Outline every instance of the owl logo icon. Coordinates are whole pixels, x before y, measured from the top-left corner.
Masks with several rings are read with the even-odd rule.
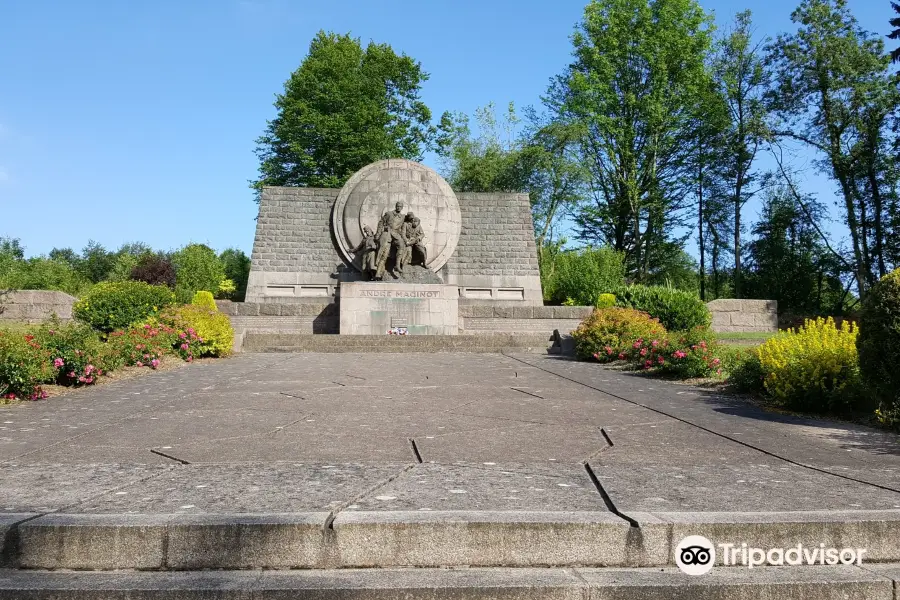
[[[675,550],[675,561],[680,570],[688,575],[697,576],[708,573],[715,564],[715,548],[711,541],[702,536],[688,536],[680,541]]]

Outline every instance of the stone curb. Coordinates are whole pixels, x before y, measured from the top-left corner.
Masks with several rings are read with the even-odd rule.
[[[804,547],[866,548],[865,563],[900,561],[900,511],[870,511],[765,513],[634,513],[627,515],[641,525],[637,528],[610,512],[448,511],[343,511],[330,522],[331,513],[321,512],[254,515],[250,514],[214,515],[49,514],[6,527],[5,564],[27,568],[102,570],[125,569],[202,569],[408,567],[469,566],[488,567],[585,566],[612,567],[673,566],[675,546],[687,535],[703,535],[716,544],[728,542],[766,549]]]
[[[420,567],[455,566],[505,566],[509,567],[586,565],[609,566],[638,566],[664,564],[668,553],[668,526],[646,514],[646,527],[634,528],[628,522],[609,512],[430,511],[426,512],[359,512],[348,511],[339,514],[333,523],[341,566],[348,567],[415,566]]]
[[[714,570],[703,577],[690,577],[673,568],[659,569],[482,569],[392,569],[277,571],[135,572],[68,572],[0,571],[0,599],[56,600],[60,598],[119,600],[147,600],[213,597],[228,600],[291,598],[397,600],[413,598],[428,600],[457,600],[461,598],[504,600],[635,600],[640,598],[710,600],[793,598],[828,600],[848,599],[893,600],[900,569],[899,563],[879,573],[856,567],[828,567],[737,569]]]
[[[796,547],[798,543],[808,548],[818,548],[822,543],[827,548],[863,548],[867,550],[865,561],[900,561],[900,510],[879,511],[812,511],[749,513],[652,513],[658,520],[671,524],[672,542],[669,564],[674,564],[674,551],[679,541],[689,535],[702,535],[714,543],[734,543],[739,547],[744,542],[750,547],[767,549]],[[721,563],[722,557],[720,551],[717,555],[717,563]]]

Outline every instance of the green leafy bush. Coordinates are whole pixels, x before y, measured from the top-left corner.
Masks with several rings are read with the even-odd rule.
[[[193,297],[191,303],[193,305],[202,307],[214,312],[219,312],[213,296],[209,291],[197,291]]]
[[[220,284],[226,277],[223,263],[212,249],[202,244],[190,244],[172,254],[172,259],[176,272],[176,288],[188,296],[187,303],[196,291],[202,291],[217,292]]]
[[[163,312],[159,318],[160,322],[169,326],[179,332],[180,340],[177,348],[185,359],[191,359],[206,356],[219,357],[226,356],[231,353],[234,339],[234,331],[227,315],[200,306],[190,305],[184,305],[171,308]]]
[[[624,284],[625,268],[623,255],[608,248],[587,248],[578,250],[556,251],[549,249],[544,253],[541,262],[541,275],[545,298],[551,303],[561,304],[570,297],[577,305],[594,306],[597,302],[600,294],[613,291]]]
[[[725,370],[727,374],[727,381],[735,391],[748,393],[761,393],[765,391],[764,382],[765,376],[759,356],[755,348],[748,349],[730,349],[724,353]]]
[[[614,308],[596,309],[586,318],[572,334],[576,344],[576,354],[579,358],[588,359],[592,357],[602,362],[608,362],[625,358],[625,354],[630,350],[634,340],[645,339],[649,340],[662,338],[666,332],[664,327],[655,319],[639,311],[613,307]]]
[[[41,389],[40,384],[52,381],[54,373],[49,353],[36,342],[32,335],[18,332],[0,330],[0,398],[9,400],[16,399],[37,399],[46,397],[46,393]]]
[[[880,404],[876,415],[885,424],[900,430],[900,268],[884,277],[872,288],[863,300],[859,318],[859,334],[857,338],[857,346],[861,373],[868,387],[875,395]]]
[[[103,282],[95,286],[73,306],[73,315],[78,319],[103,332],[110,332],[117,329],[123,329],[132,324],[146,319],[174,302],[174,295],[167,287],[155,286],[140,281],[125,281],[123,282]]]
[[[614,290],[618,306],[634,309],[645,312],[658,319],[665,328],[670,331],[687,331],[699,327],[708,327],[711,323],[711,314],[707,307],[697,296],[692,293],[661,286],[628,285]]]

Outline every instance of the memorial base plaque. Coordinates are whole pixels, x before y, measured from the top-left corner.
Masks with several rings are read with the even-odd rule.
[[[361,282],[342,282],[340,286],[340,333],[355,335],[387,335],[396,323],[403,323],[408,335],[457,335],[459,330],[458,313],[459,288],[453,285]]]

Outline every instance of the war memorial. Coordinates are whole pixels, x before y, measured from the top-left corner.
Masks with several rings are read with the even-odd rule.
[[[900,456],[895,435],[859,425],[777,413],[713,389],[685,385],[548,354],[549,334],[573,329],[591,308],[543,305],[527,195],[454,193],[435,171],[407,160],[386,160],[364,167],[340,189],[267,188],[262,192],[246,303],[225,303],[242,353],[234,357],[120,381],[45,401],[0,408],[0,600],[363,599],[634,599],[725,600],[752,599],[897,600],[900,578]],[[764,301],[721,301],[713,321],[719,328],[771,328],[774,306]],[[31,314],[36,298],[23,298],[20,313]]]

